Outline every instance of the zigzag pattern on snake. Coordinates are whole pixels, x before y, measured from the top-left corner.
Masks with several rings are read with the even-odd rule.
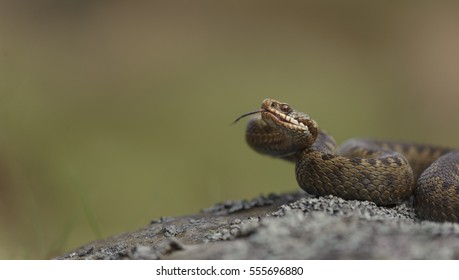
[[[296,164],[296,176],[299,186],[308,193],[318,195],[334,195],[350,200],[368,200],[383,206],[398,204],[414,196],[413,206],[418,217],[425,220],[459,222],[459,150],[430,145],[362,139],[350,139],[338,148],[332,137],[320,130],[316,122],[307,114],[294,110],[290,105],[271,99],[265,99],[262,103],[261,109],[242,115],[235,122],[246,116],[261,113],[249,121],[246,130],[246,142],[257,152],[291,161]]]

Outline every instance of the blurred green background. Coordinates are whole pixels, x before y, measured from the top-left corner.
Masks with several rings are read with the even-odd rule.
[[[294,107],[309,114],[338,141],[360,136],[427,142],[459,147],[459,133],[456,125],[459,120],[459,5],[452,1],[83,1],[48,0],[44,1],[1,1],[0,9],[0,259],[50,258],[90,241],[145,226],[154,218],[194,213],[217,202],[233,199],[248,199],[262,193],[298,190],[292,165],[264,157],[250,150],[244,140],[245,120],[234,126],[228,125],[241,114],[259,108],[262,100],[269,97],[290,103]]]

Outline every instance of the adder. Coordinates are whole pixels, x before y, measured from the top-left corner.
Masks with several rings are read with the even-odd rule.
[[[259,113],[257,117],[251,118],[246,128],[246,142],[257,152],[294,162],[297,182],[305,192],[315,195],[334,195],[350,200],[368,200],[382,206],[397,205],[414,196],[413,204],[417,216],[421,219],[439,221],[459,222],[459,151],[454,149],[424,144],[363,139],[350,139],[338,148],[332,137],[320,130],[316,122],[309,116],[292,108],[289,104],[265,98],[259,110],[241,115],[235,122],[246,116]]]

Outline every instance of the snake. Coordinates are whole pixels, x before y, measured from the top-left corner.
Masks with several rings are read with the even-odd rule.
[[[296,110],[286,103],[271,99],[264,99],[259,110],[241,115],[234,123],[247,116],[254,115],[248,122],[245,135],[246,141],[250,147],[259,153],[286,160],[295,163],[295,173],[298,184],[304,191],[312,195],[322,196],[333,195],[348,200],[370,201],[379,206],[392,206],[407,202],[412,203],[416,216],[421,220],[428,220],[438,222],[459,222],[459,150],[435,145],[371,139],[351,139],[338,146],[331,136],[319,128],[318,124],[309,115]]]

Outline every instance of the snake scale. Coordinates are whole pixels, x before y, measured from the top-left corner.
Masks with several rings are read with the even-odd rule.
[[[246,116],[261,113],[249,121],[246,130],[246,142],[257,152],[291,161],[296,164],[295,171],[298,184],[307,193],[315,195],[334,195],[350,200],[368,200],[382,206],[396,205],[408,200],[414,195],[413,205],[417,216],[424,220],[459,222],[459,150],[430,145],[365,139],[350,139],[338,148],[332,137],[320,130],[316,122],[307,114],[297,111],[287,104],[271,99],[265,99],[262,103],[261,109],[242,115],[235,122]]]

